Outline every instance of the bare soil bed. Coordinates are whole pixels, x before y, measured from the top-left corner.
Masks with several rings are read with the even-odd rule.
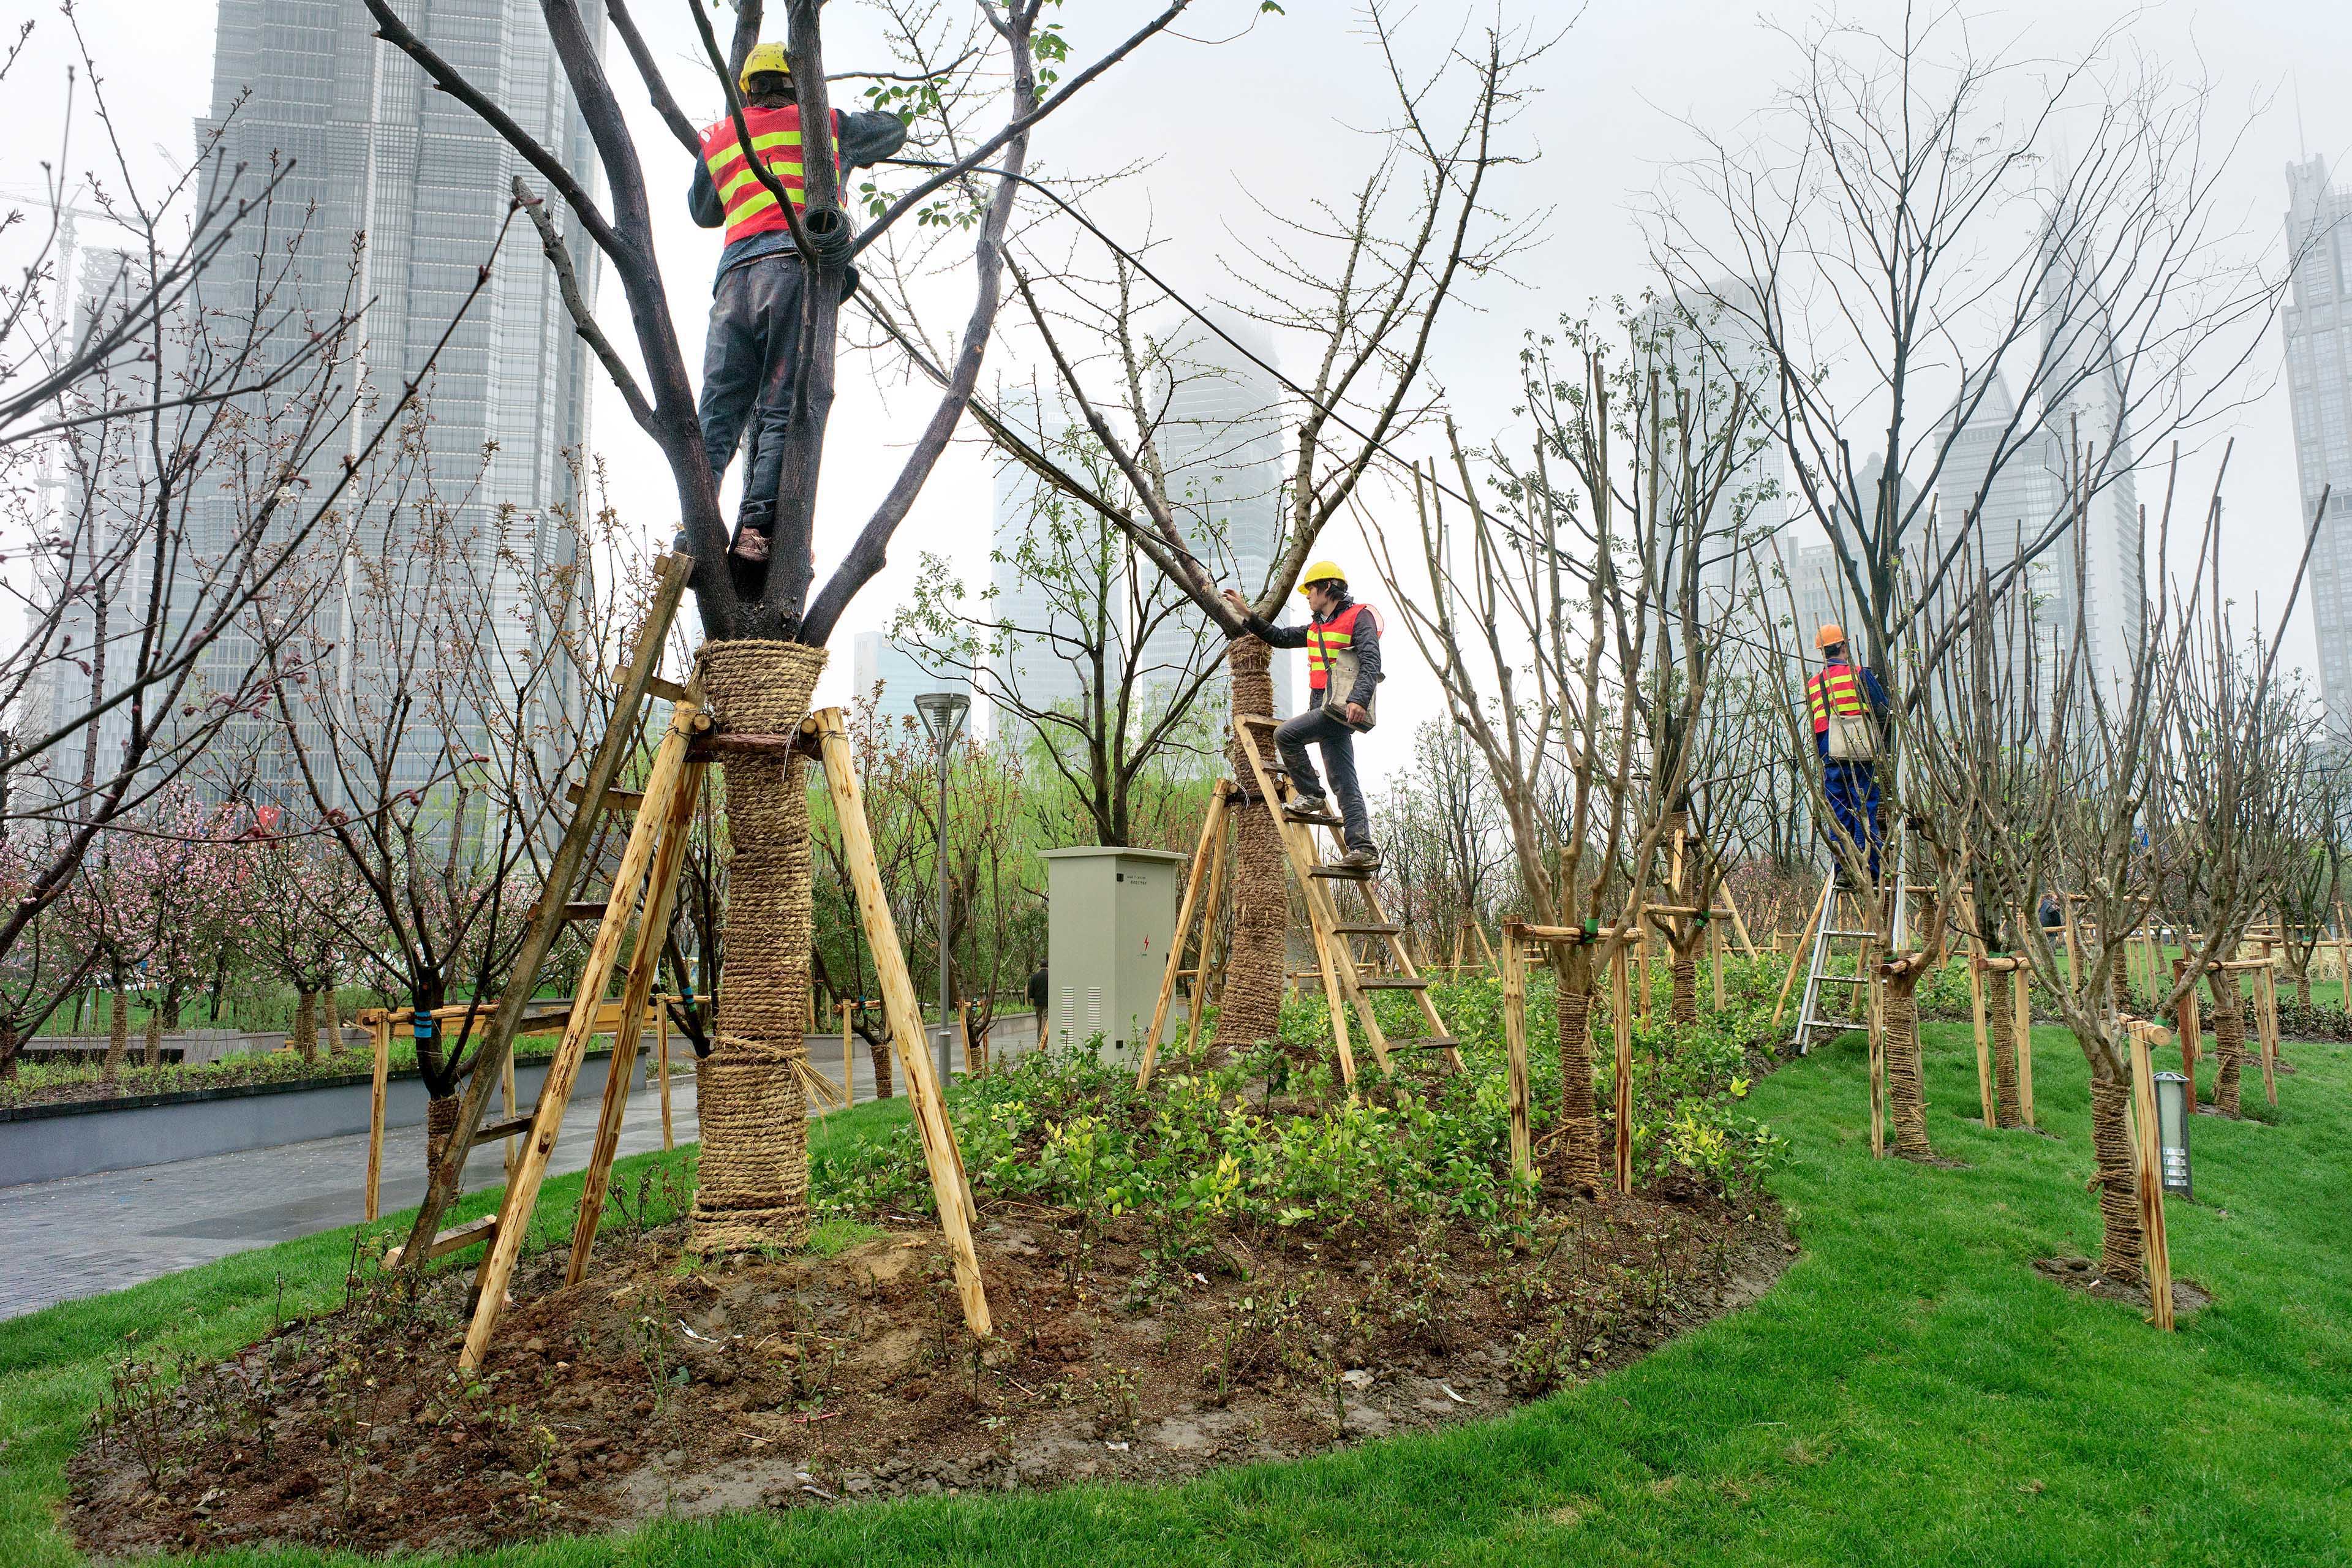
[[[1490,1415],[1627,1361],[1761,1294],[1797,1250],[1768,1199],[1727,1201],[1675,1176],[1647,1193],[1592,1202],[1550,1200],[1536,1237],[1499,1249],[1462,1228],[1221,1234],[1209,1255],[1171,1268],[1129,1220],[1083,1241],[1063,1214],[1001,1204],[985,1213],[979,1245],[1000,1339],[980,1354],[963,1331],[938,1231],[911,1226],[870,1235],[830,1257],[740,1257],[704,1268],[680,1259],[680,1226],[608,1241],[590,1279],[563,1289],[560,1253],[527,1265],[481,1379],[452,1376],[469,1268],[440,1274],[412,1301],[390,1279],[356,1282],[342,1310],[288,1327],[219,1366],[120,1374],[97,1432],[70,1466],[69,1531],[96,1556],[284,1542],[360,1550],[463,1549],[730,1508],[826,1506],[891,1495],[1053,1487],[1088,1479],[1161,1479]]]

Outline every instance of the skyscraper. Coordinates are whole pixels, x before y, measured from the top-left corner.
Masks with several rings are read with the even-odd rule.
[[[293,163],[274,198],[271,225],[247,224],[205,283],[217,296],[257,276],[278,278],[289,229],[304,230],[290,278],[279,282],[281,354],[302,346],[304,311],[332,312],[347,295],[367,301],[360,372],[383,405],[355,419],[354,450],[403,382],[416,375],[488,264],[490,275],[424,386],[420,469],[446,536],[459,540],[484,603],[462,631],[477,661],[521,669],[560,628],[544,623],[542,586],[575,564],[576,537],[560,514],[575,498],[572,461],[587,438],[590,359],[571,324],[530,224],[507,224],[515,175],[543,195],[545,182],[461,102],[430,89],[413,61],[375,38],[364,9],[348,0],[221,0],[211,113],[197,123],[199,140],[221,139],[206,189],[241,163],[248,195],[258,178]],[[411,12],[416,32],[592,188],[592,149],[536,6],[524,0],[436,0]],[[316,612],[339,664],[332,676],[346,692],[387,680],[381,637],[349,588],[327,594]],[[421,508],[369,505],[354,519],[352,558],[401,561]],[[428,778],[445,744],[486,750],[486,725],[461,721],[462,733],[404,744],[396,774],[404,783]],[[562,679],[536,692],[541,711],[520,727],[542,735],[568,728],[580,702],[571,680]],[[598,259],[558,199],[548,210],[568,237],[583,291],[593,301]],[[297,789],[287,757],[255,734],[265,794]],[[325,495],[347,452],[321,450],[302,479],[311,495]],[[255,653],[242,639],[225,639],[210,657],[225,668],[243,668]]]
[[[2290,255],[2295,258],[2290,299],[2282,314],[2301,498],[2298,523],[2307,525],[2326,491],[2328,503],[2310,560],[2310,584],[2322,690],[2330,726],[2339,739],[2352,732],[2352,531],[2345,518],[2352,510],[2352,417],[2347,417],[2347,395],[2352,395],[2352,261],[2344,225],[2352,213],[2352,193],[2330,184],[2326,161],[2315,157],[2287,165],[2289,208],[2286,224]]]

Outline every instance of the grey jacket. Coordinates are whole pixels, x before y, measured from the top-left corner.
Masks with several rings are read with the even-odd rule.
[[[886,111],[858,110],[840,112],[838,149],[844,170],[871,165],[895,154],[906,141],[906,127],[897,115]],[[791,236],[787,230],[771,230],[751,235],[726,247],[720,256],[716,276],[722,276],[735,266],[792,248]],[[708,228],[724,227],[726,214],[707,164],[698,159],[689,192],[689,208],[696,225]]]
[[[1376,610],[1359,617],[1350,637],[1349,650],[1358,658],[1358,677],[1354,687],[1343,701],[1370,704],[1376,686],[1383,678],[1378,615]],[[1250,631],[1273,647],[1301,648],[1308,644],[1308,626],[1278,626],[1253,613],[1246,621]],[[1335,609],[1333,617],[1345,611],[1356,601],[1347,596]]]

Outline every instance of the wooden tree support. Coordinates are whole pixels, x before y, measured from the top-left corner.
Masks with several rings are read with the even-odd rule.
[[[1526,1178],[1532,1172],[1532,1147],[1526,1002],[1525,942],[1511,924],[1506,923],[1501,981],[1507,1066],[1512,1169],[1515,1175]]]
[[[514,1039],[548,955],[566,925],[565,908],[594,837],[602,830],[603,799],[614,786],[625,761],[639,741],[637,720],[694,564],[689,557],[674,553],[659,562],[653,600],[614,699],[612,724],[597,749],[581,787],[590,805],[573,816],[551,858],[531,922],[509,981],[483,1035],[447,1148],[431,1175],[407,1240],[411,1269],[422,1269],[422,1257],[461,1184],[465,1164],[493,1090],[511,1056]]]
[[[1221,836],[1234,805],[1261,804],[1271,815],[1307,906],[1342,1079],[1352,1089],[1358,1075],[1349,1031],[1350,1008],[1372,1051],[1381,1079],[1393,1077],[1391,1047],[1368,994],[1374,988],[1414,990],[1430,1033],[1426,1040],[1404,1042],[1408,1048],[1440,1047],[1454,1069],[1463,1066],[1456,1041],[1447,1033],[1398,926],[1389,921],[1369,879],[1354,877],[1371,913],[1371,924],[1350,926],[1341,921],[1327,868],[1318,860],[1309,829],[1283,816],[1289,787],[1264,761],[1256,732],[1274,724],[1267,717],[1243,715],[1234,722],[1251,776],[1247,786],[1222,784],[1196,850],[1137,1079],[1139,1089],[1147,1087],[1155,1066],[1159,1041],[1177,981],[1189,972],[1194,980],[1192,1028],[1195,1041],[1206,990],[1223,859]],[[1355,935],[1383,937],[1397,976],[1370,980],[1349,942]],[[1210,891],[1197,961],[1188,972],[1183,960],[1204,870],[1209,875]]]
[[[698,695],[689,688],[687,700],[677,703],[646,778],[644,799],[614,876],[611,894],[578,982],[564,1034],[548,1067],[528,1138],[477,1278],[477,1300],[460,1357],[461,1368],[478,1368],[486,1356],[562,1126],[572,1083],[596,1027],[604,994],[642,892],[646,912],[628,978],[596,1152],[606,1163],[602,1169],[592,1156],[574,1237],[572,1270],[584,1268],[583,1234],[592,1239],[614,1142],[618,1137],[619,1106],[626,1102],[622,1040],[632,1057],[648,998],[680,855],[660,856],[661,840],[683,838],[665,829],[687,819],[676,798],[688,786],[688,746],[703,718]],[[653,886],[648,873],[666,858],[672,887]],[[585,819],[596,809],[592,799],[580,815]]]
[[[1629,991],[1629,942],[1616,942],[1610,955],[1614,1034],[1612,1113],[1614,1123],[1614,1171],[1617,1191],[1622,1194],[1632,1191],[1632,1049],[1633,1018]]]
[[[952,1252],[956,1286],[969,1331],[980,1342],[993,1337],[992,1321],[971,1236],[976,1215],[965,1169],[925,1042],[919,1005],[882,883],[843,710],[834,707],[811,713],[803,729],[817,741],[826,787],[834,805],[867,942],[874,957],[892,1046],[907,1082],[907,1095],[921,1142],[943,1231]]]
[[[2164,1032],[2160,1026],[2133,1022],[2130,1030],[2136,1185],[2140,1212],[2145,1272],[2151,1297],[2153,1324],[2160,1331],[2169,1332],[2175,1326],[2157,1111],[2151,1060],[2152,1047],[2162,1042]]]
[[[1982,1124],[1988,1131],[1997,1127],[1995,1083],[1990,1059],[1989,1026],[1984,987],[1985,960],[1983,953],[1971,954],[1969,970],[1972,1022],[1977,1068],[1979,1085]]]

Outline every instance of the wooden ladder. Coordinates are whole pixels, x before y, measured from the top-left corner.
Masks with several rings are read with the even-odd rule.
[[[1241,715],[1234,721],[1239,746],[1251,773],[1249,792],[1269,812],[1305,898],[1344,1082],[1352,1089],[1357,1077],[1347,1014],[1351,1005],[1383,1079],[1392,1076],[1391,1050],[1443,1049],[1453,1067],[1461,1066],[1457,1040],[1444,1033],[1444,1022],[1425,994],[1428,984],[1414,969],[1402,942],[1402,931],[1382,914],[1371,886],[1371,870],[1321,864],[1308,826],[1290,820],[1284,812],[1291,792],[1286,772],[1266,762],[1260,749],[1257,732],[1272,731],[1278,721],[1267,716]],[[1378,1019],[1370,994],[1380,990],[1411,990],[1419,994],[1432,1037],[1391,1045]],[[1368,976],[1352,942],[1358,937],[1381,937],[1388,942],[1401,970],[1395,976]],[[1371,922],[1351,923],[1342,920],[1331,883],[1355,882],[1365,894],[1375,917]]]

